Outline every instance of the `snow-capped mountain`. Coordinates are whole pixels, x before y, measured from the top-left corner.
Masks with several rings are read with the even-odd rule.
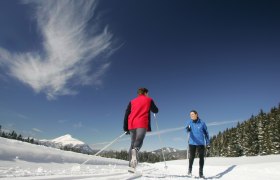
[[[50,147],[54,147],[54,148],[70,150],[70,149],[76,151],[83,153],[84,153],[88,154],[93,152],[93,151],[88,145],[81,141],[72,137],[70,134],[66,134],[66,135],[56,138],[52,140],[39,140],[39,143],[46,146]]]
[[[85,144],[85,143],[77,139],[74,139],[70,134],[66,134],[66,135],[56,138],[52,140],[51,141],[55,143],[60,143],[65,146],[66,145],[67,145],[71,144],[75,146],[76,145],[78,145]]]
[[[164,152],[165,153],[171,153],[179,151],[180,150],[178,150],[174,148],[168,147],[164,147],[164,148],[153,151],[151,152],[158,153],[162,153],[162,149]]]
[[[184,159],[186,158],[186,150],[179,150],[174,148],[168,147],[163,147],[165,148],[159,149],[151,152],[153,153],[159,155],[157,156],[162,156],[162,149],[163,149],[163,150],[166,160]]]

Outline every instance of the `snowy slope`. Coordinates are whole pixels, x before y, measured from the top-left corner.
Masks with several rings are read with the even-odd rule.
[[[133,179],[194,179],[186,176],[187,162],[186,160],[167,161],[168,168],[164,170],[164,163],[158,163],[154,164],[144,163],[139,164],[138,173],[134,175],[127,172],[127,161],[105,158],[89,156],[89,155],[63,151],[56,149],[43,146],[39,146],[8,139],[0,138],[0,179],[14,179],[18,180],[29,179],[27,180],[36,179],[73,179]],[[204,173],[207,179],[240,180],[253,180],[257,179],[264,180],[280,180],[280,155],[271,155],[269,156],[248,157],[230,158],[206,158],[205,163]],[[198,159],[195,159],[193,170],[194,175],[198,175]],[[83,165],[79,165],[89,158],[92,158],[89,162]],[[143,176],[139,176],[140,172]]]

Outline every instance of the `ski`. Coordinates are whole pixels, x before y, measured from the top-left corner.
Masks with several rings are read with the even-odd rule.
[[[128,169],[129,174],[130,173],[135,173],[136,172],[136,168],[130,167]]]
[[[208,178],[204,177],[195,176],[192,178],[199,179],[206,179]]]
[[[129,180],[136,179],[142,177],[142,173],[138,172],[134,172],[136,173],[132,173],[131,176],[130,176],[125,180]]]
[[[128,169],[129,174],[131,174],[131,176],[127,179],[133,180],[131,179],[136,179],[142,176],[142,173],[137,171],[136,172],[136,168],[130,167]]]
[[[205,177],[201,177],[193,175],[186,175],[187,178],[198,179],[208,179],[204,176]]]

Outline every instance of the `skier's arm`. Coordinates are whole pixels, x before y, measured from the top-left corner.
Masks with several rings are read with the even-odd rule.
[[[204,122],[203,129],[203,130],[206,142],[206,145],[209,145],[210,144],[209,135],[206,124]]]
[[[150,110],[154,113],[158,113],[159,110],[158,109],[153,100],[151,101]]]
[[[124,119],[123,128],[124,131],[128,131],[128,117],[131,112],[131,103],[129,103],[126,110]]]

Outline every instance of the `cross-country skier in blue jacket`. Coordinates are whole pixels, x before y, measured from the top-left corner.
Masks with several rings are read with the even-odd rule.
[[[209,139],[209,135],[208,133],[206,124],[198,117],[198,115],[197,111],[193,110],[190,112],[190,116],[191,120],[187,121],[186,128],[187,132],[190,133],[189,136],[189,154],[190,152],[189,164],[188,175],[192,175],[192,166],[194,161],[196,150],[197,149],[198,150],[199,158],[199,177],[204,178],[203,171],[204,162],[205,150],[206,147],[209,148],[209,143],[210,143]]]

